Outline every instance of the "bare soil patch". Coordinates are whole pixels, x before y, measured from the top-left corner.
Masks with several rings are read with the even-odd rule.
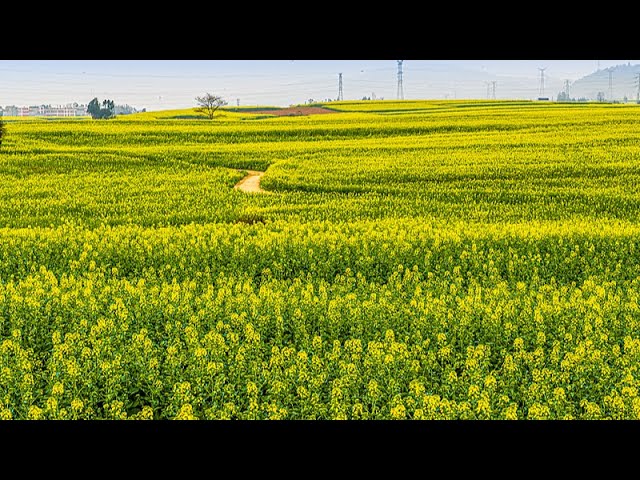
[[[268,194],[272,192],[264,191],[260,186],[260,180],[262,176],[266,172],[248,170],[247,175],[236,184],[234,188],[245,192],[252,193],[264,193]]]

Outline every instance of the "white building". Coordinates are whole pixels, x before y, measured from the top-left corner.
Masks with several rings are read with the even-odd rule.
[[[0,115],[9,116],[33,116],[56,117],[68,117],[87,116],[86,107],[85,105],[71,104],[64,106],[56,106],[46,105],[23,107],[10,106],[0,107]]]

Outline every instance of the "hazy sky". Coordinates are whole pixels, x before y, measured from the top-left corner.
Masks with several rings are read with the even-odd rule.
[[[236,60],[143,60],[139,61],[129,60],[52,60],[42,61],[26,60],[14,61],[0,60],[0,105],[24,105],[88,103],[93,97],[113,99],[116,104],[128,104],[141,109],[154,110],[193,107],[195,96],[208,92],[221,95],[232,105],[261,105],[285,106],[304,102],[309,99],[320,101],[330,98],[335,99],[338,93],[338,73],[342,72],[344,98],[353,100],[374,94],[378,98],[395,99],[397,91],[397,64],[395,60]],[[496,81],[496,98],[534,99],[539,95],[539,67],[545,67],[545,96],[556,97],[565,79],[576,80],[598,69],[598,60],[404,60],[404,94],[406,99],[487,98],[487,82]],[[601,69],[621,64],[639,64],[640,60],[599,60]]]

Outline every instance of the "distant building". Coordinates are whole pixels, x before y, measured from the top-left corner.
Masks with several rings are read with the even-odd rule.
[[[43,105],[39,106],[35,106],[29,107],[29,116],[59,117],[68,117],[83,116],[87,115],[86,108],[76,107],[72,105],[60,106]]]
[[[3,110],[4,115],[7,116],[17,116],[18,114],[17,112],[18,110],[16,106],[12,105],[13,106],[5,106]]]
[[[18,107],[13,105],[11,106],[0,107],[0,111],[6,116],[34,116],[57,117],[66,117],[87,116],[85,105],[69,104],[65,106],[38,105],[40,106]]]
[[[63,106],[61,105],[56,106],[48,105],[31,106],[27,107],[5,106],[4,108],[0,107],[0,115],[9,116],[22,116],[65,117],[69,117],[88,116],[86,105],[74,103]],[[138,110],[128,105],[122,106],[116,104],[114,113],[124,115],[138,112]]]

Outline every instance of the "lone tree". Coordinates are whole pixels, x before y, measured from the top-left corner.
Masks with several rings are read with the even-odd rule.
[[[5,127],[4,123],[1,118],[0,121],[0,146],[2,145],[2,141],[5,131]]]
[[[197,112],[206,114],[210,120],[213,120],[216,110],[223,106],[227,105],[227,102],[220,96],[213,95],[209,93],[204,94],[206,95],[199,97],[201,96],[195,98],[199,106],[194,110]]]
[[[93,119],[107,119],[115,117],[115,105],[113,100],[104,100],[102,103],[102,109],[100,104],[99,99],[95,98],[87,105],[87,113],[89,113]]]

